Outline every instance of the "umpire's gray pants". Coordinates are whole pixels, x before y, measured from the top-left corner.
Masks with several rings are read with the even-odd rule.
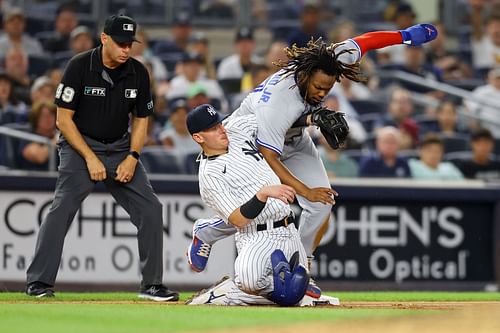
[[[142,275],[142,285],[161,284],[163,269],[162,265],[163,237],[162,205],[152,189],[142,164],[138,163],[132,180],[127,183],[121,183],[114,180],[117,167],[127,156],[130,148],[130,138],[128,134],[122,138],[110,144],[105,144],[87,137],[83,138],[105,166],[107,177],[104,183],[116,201],[127,211],[133,224],[137,227],[140,264]],[[65,236],[82,202],[92,190],[95,184],[90,178],[85,161],[62,136],[59,145],[60,164],[58,177],[55,190],[55,196],[50,209],[39,230],[34,257],[27,271],[27,284],[37,281],[54,286],[61,258]]]

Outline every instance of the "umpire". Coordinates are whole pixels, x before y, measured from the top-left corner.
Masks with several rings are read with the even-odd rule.
[[[60,165],[53,203],[39,231],[34,258],[27,272],[27,295],[40,297],[53,296],[52,290],[60,263],[65,236],[81,203],[92,190],[96,182],[103,181],[114,198],[128,213],[132,222],[138,229],[138,241],[142,280],[139,297],[159,301],[178,301],[178,293],[170,291],[162,283],[163,264],[162,253],[162,205],[153,191],[139,158],[139,154],[145,142],[149,116],[153,113],[153,103],[150,89],[148,72],[142,64],[129,56],[137,27],[136,22],[131,17],[114,15],[107,18],[101,37],[101,46],[75,56],[68,64],[55,96],[57,107],[57,125],[61,133],[59,143]],[[131,133],[127,132],[130,123]]]

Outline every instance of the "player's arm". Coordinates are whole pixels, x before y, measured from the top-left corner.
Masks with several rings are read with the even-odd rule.
[[[262,154],[269,165],[279,178],[282,183],[290,186],[295,190],[297,194],[302,196],[312,202],[321,202],[325,204],[335,204],[334,196],[339,195],[333,189],[320,187],[321,188],[310,188],[307,186],[291,173],[289,169],[281,162],[279,154],[272,150],[259,145],[259,149]]]
[[[280,184],[281,185],[264,186],[256,193],[257,194],[244,204],[233,211],[228,218],[230,223],[239,228],[244,227],[260,214],[264,208],[268,199],[273,198],[280,200],[287,204],[294,201],[295,191],[292,187],[286,185]]]
[[[104,166],[95,154],[86,143],[73,120],[74,111],[66,108],[58,107],[57,110],[56,125],[64,137],[72,147],[75,150],[81,155],[86,162],[90,177],[94,181],[100,181],[106,179],[106,171]]]
[[[351,49],[353,44],[358,50],[358,57],[352,57],[349,53],[345,53],[338,58],[345,63],[353,63],[360,60],[362,56],[371,50],[375,50],[394,45],[403,44],[417,46],[435,39],[437,35],[437,30],[432,24],[417,24],[406,29],[397,31],[381,31],[369,32],[345,41],[343,46],[335,51],[340,51],[343,49]]]

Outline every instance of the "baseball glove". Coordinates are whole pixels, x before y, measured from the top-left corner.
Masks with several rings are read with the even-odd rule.
[[[321,108],[313,111],[311,118],[313,125],[318,126],[321,132],[327,141],[330,146],[334,149],[338,149],[345,141],[348,135],[349,131],[349,127],[344,117],[344,113],[332,110],[325,108]]]

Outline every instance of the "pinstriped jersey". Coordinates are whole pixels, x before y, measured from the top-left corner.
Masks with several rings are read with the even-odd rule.
[[[213,209],[228,223],[228,219],[231,213],[249,200],[264,186],[281,184],[279,179],[269,166],[255,145],[257,125],[254,114],[240,117],[230,117],[225,126],[229,141],[228,152],[213,158],[204,158],[200,161],[199,172],[199,182],[201,198],[207,205]],[[290,206],[279,200],[272,198],[268,198],[264,209],[249,225],[263,224],[280,220],[289,215],[291,211]],[[252,226],[248,226],[238,231],[251,230]]]
[[[258,125],[258,133],[256,142],[260,145],[272,150],[281,155],[285,144],[294,138],[303,134],[303,128],[291,128],[292,124],[301,116],[312,112],[314,106],[308,104],[301,95],[299,89],[296,85],[295,79],[293,75],[285,76],[284,70],[280,70],[269,77],[246,97],[238,109],[234,112],[235,116],[250,114],[255,114]],[[336,53],[345,49],[354,49],[353,53],[345,53],[340,56],[339,60],[347,64],[351,64],[359,61],[361,54],[359,46],[351,39],[342,42],[345,43],[337,48]]]

